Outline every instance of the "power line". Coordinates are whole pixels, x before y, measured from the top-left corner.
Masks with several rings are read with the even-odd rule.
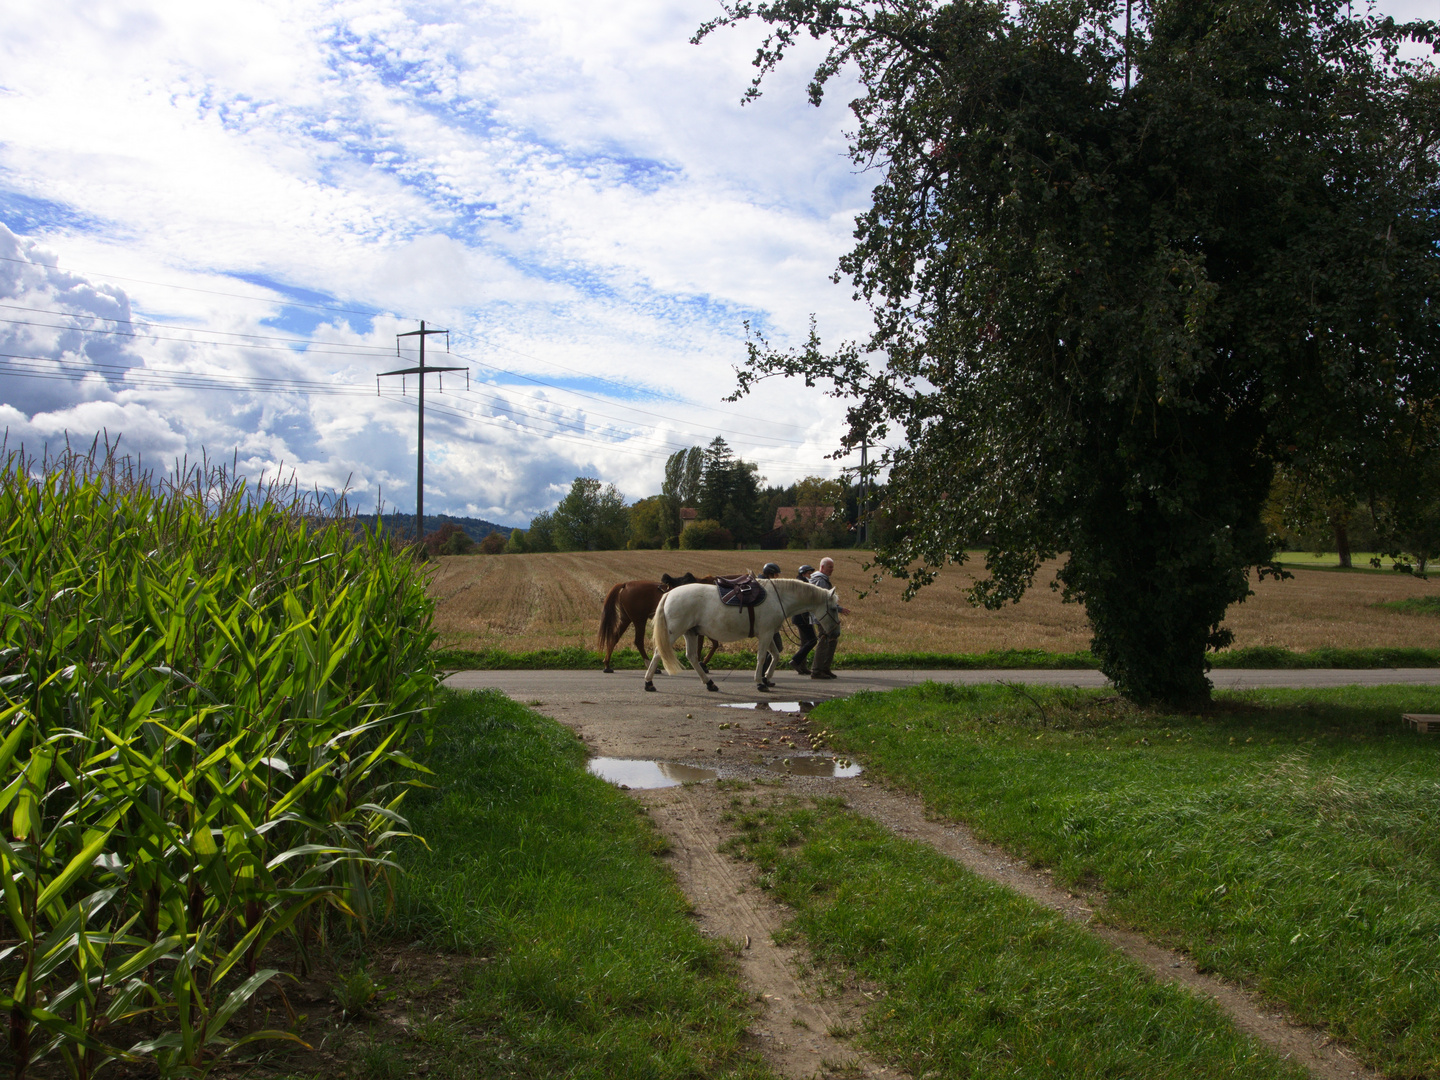
[[[310,304],[299,301],[234,293],[129,277],[97,271],[89,271],[77,268],[62,271],[87,277],[109,278],[113,280],[152,285],[158,287],[245,300],[269,304],[281,303],[286,306],[329,312],[358,315],[370,318],[387,316],[398,319],[403,317],[388,312],[347,309],[334,306]],[[45,264],[34,260],[0,256],[1,261],[41,267],[57,271],[61,269],[58,264]]]
[[[371,390],[357,386],[298,380],[244,378],[185,372],[178,369],[151,369],[94,363],[64,367],[53,358],[0,353],[0,373],[41,380],[74,382],[87,374],[105,375],[107,371],[129,382],[141,384],[136,389],[200,389],[244,393],[299,394],[309,396],[370,396]],[[528,432],[546,439],[554,439],[613,452],[659,460],[687,446],[663,442],[654,448],[643,447],[643,436],[630,436],[624,443],[591,439],[565,428],[555,419],[542,416],[528,418],[529,424],[513,416],[508,424],[502,418],[432,402],[427,404],[428,410],[522,434]],[[783,462],[758,459],[754,463],[763,467],[792,468],[798,463],[793,460]],[[22,367],[12,362],[19,360],[46,365],[42,368]],[[401,396],[392,392],[381,395],[388,400],[399,400]],[[549,430],[535,426],[536,420],[549,425]]]
[[[508,352],[576,374],[584,376],[606,384],[629,390],[634,388],[625,384],[601,378],[578,369],[569,368],[550,360],[544,359],[522,351],[498,344],[474,334],[458,333],[457,337],[472,340],[492,348]],[[770,424],[781,427],[787,427],[797,430],[808,430],[802,425],[788,424],[746,414],[734,413],[681,398],[680,401],[693,407],[728,416],[737,416]],[[493,370],[505,371],[507,369],[493,368]],[[472,361],[479,365],[480,361]],[[559,386],[554,389],[564,389]],[[524,378],[528,376],[517,376]]]
[[[135,326],[157,326],[165,329],[186,330],[197,333],[257,340],[285,342],[306,345],[319,344],[366,350],[389,355],[390,347],[357,343],[327,341],[322,339],[272,335],[264,335],[218,330],[168,322],[126,319],[89,313],[82,313],[20,305],[0,303],[0,309],[12,310],[80,319],[90,319]]]
[[[0,318],[0,324],[16,325],[119,337],[139,338],[215,347],[244,348],[292,353],[294,350],[278,345],[253,344],[238,342],[214,341],[183,337],[175,337],[148,332],[112,330],[108,328],[50,324],[18,319]],[[349,355],[370,359],[370,354],[353,352],[352,348],[374,348],[367,346],[342,346],[338,349],[306,349],[316,355]]]
[[[53,357],[0,353],[0,357],[43,365],[39,368],[7,365],[13,375],[34,373],[35,377],[75,381],[75,370],[144,384],[193,389],[219,389],[239,392],[316,393],[334,394],[355,392],[368,395],[369,391],[360,387],[319,381],[265,376],[230,376],[173,368],[112,364],[88,358],[82,361],[63,361]],[[498,394],[487,395],[471,391],[492,409],[509,414],[518,426],[526,426],[544,436],[561,433],[581,435],[590,430],[601,436],[632,441],[643,436],[633,430],[599,427],[577,418],[559,417],[521,407]],[[659,441],[673,450],[687,447],[677,443]]]
[[[283,346],[209,341],[145,332],[111,330],[107,328],[58,325],[27,320],[0,318],[0,323],[100,335],[170,341],[200,346],[245,348],[290,353],[294,351]],[[483,365],[473,359],[457,353],[462,358],[486,371],[497,371],[553,389],[603,403],[609,403],[609,399],[558,386],[515,372]],[[340,343],[325,343],[340,346],[335,349],[315,349],[304,339],[279,338],[278,340],[307,344],[306,354],[337,356],[355,356],[347,345]],[[745,436],[752,441],[778,448],[798,445],[796,440],[749,433]],[[620,407],[661,419],[674,419],[668,415],[615,402]],[[621,423],[636,423],[628,418],[591,410],[593,415]],[[734,435],[734,429],[694,423],[688,426]],[[78,316],[74,318],[93,318],[133,325],[143,325],[130,320],[110,319],[104,316]],[[13,305],[0,304],[0,309],[36,310]],[[249,337],[262,337],[258,335],[242,335]],[[69,313],[55,312],[62,316]]]
[[[182,329],[197,333],[238,337],[251,340],[274,341],[304,345],[307,353],[318,355],[358,355],[351,350],[366,350],[388,354],[387,347],[268,335],[255,335],[213,330],[166,323],[151,323],[92,314],[84,314],[1,303],[0,308],[79,319],[90,319],[132,326],[157,326],[167,329]],[[106,328],[41,323],[29,320],[0,318],[0,323],[94,334],[168,341],[214,347],[240,347],[287,352],[294,350],[273,346],[166,336],[151,331],[143,332],[111,330]],[[495,372],[574,396],[609,404],[644,415],[664,419],[674,419],[668,415],[647,410],[610,398],[590,394],[508,369],[486,364],[471,357],[455,353],[484,371]],[[778,447],[797,445],[797,441],[747,433],[748,438]],[[703,424],[690,424],[709,430],[733,435],[735,429]],[[680,403],[692,408],[723,412],[680,398]],[[627,418],[601,413],[593,414],[622,423],[634,423]],[[507,350],[543,363],[550,363],[517,350]],[[598,379],[602,382],[627,389],[634,389],[610,380]],[[805,430],[801,425],[781,424],[796,430]],[[316,344],[337,347],[333,349],[315,349]]]
[[[152,285],[159,287],[239,299],[271,305],[277,304],[319,311],[359,315],[369,318],[385,316],[401,320],[405,317],[391,312],[348,309],[335,306],[311,304],[282,298],[264,297],[200,288],[75,268],[71,268],[63,272],[89,277],[111,278],[115,280]],[[507,352],[608,385],[627,391],[633,391],[635,387],[578,369],[571,368],[553,361],[497,343],[474,333],[458,334],[462,339],[471,340],[493,349]],[[733,416],[801,431],[807,430],[805,426],[786,423],[767,418],[731,412],[681,398],[680,401],[691,407],[727,416]],[[503,369],[491,367],[469,357],[478,366],[487,368],[532,381],[557,391],[585,397],[590,396],[577,391]],[[27,266],[38,266],[53,270],[60,270],[59,264],[47,264],[28,259],[0,256],[0,260]],[[642,412],[644,411],[617,401],[620,407]],[[359,348],[389,351],[377,346],[355,346]],[[711,425],[699,425],[720,432],[727,430]],[[200,330],[195,332],[224,334],[229,332]],[[107,318],[103,316],[76,316],[70,313],[71,317]],[[307,339],[279,339],[302,342]],[[131,321],[110,319],[117,322]]]
[[[500,372],[544,387],[602,403],[615,405],[645,416],[672,421],[676,418],[672,415],[656,412],[556,385],[535,377],[486,364],[462,353],[456,352],[452,354],[475,364],[484,371]],[[797,445],[799,440],[787,440],[766,436],[750,436],[764,441],[776,447]],[[735,436],[735,428],[695,423],[686,425]],[[628,422],[621,418],[597,412],[601,416],[621,422]],[[795,425],[783,425],[802,429]]]

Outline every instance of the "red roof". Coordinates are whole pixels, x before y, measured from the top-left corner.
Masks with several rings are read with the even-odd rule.
[[[691,521],[698,519],[698,509],[687,507],[680,508],[680,519],[683,521]]]

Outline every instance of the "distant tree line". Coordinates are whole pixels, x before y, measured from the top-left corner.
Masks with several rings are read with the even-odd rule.
[[[553,511],[536,514],[527,530],[513,529],[501,550],[507,553],[632,549],[834,548],[874,541],[876,529],[893,528],[890,517],[882,512],[871,516],[869,537],[859,528],[861,503],[858,485],[840,480],[809,477],[790,485],[765,485],[757,465],[737,457],[722,436],[708,444],[678,451],[667,460],[660,492],[628,505],[617,488],[594,477],[576,477],[570,490]],[[783,507],[797,508],[777,529],[777,515]],[[884,494],[871,489],[871,507]]]

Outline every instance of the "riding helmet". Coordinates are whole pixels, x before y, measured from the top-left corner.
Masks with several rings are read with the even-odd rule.
[[[761,576],[766,578],[773,577],[777,577],[781,574],[781,569],[779,565],[773,562],[768,562],[762,567]]]
[[[807,564],[802,564],[797,571],[797,576],[803,578],[808,574],[814,573],[815,568]]]

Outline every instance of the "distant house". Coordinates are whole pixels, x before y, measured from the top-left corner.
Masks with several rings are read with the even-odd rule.
[[[682,523],[696,520],[698,517],[698,510],[690,507],[682,507],[679,512]]]
[[[808,524],[813,527],[824,523],[834,514],[835,508],[831,506],[818,506],[796,507],[778,507],[772,528],[778,530],[787,527],[791,522]]]

